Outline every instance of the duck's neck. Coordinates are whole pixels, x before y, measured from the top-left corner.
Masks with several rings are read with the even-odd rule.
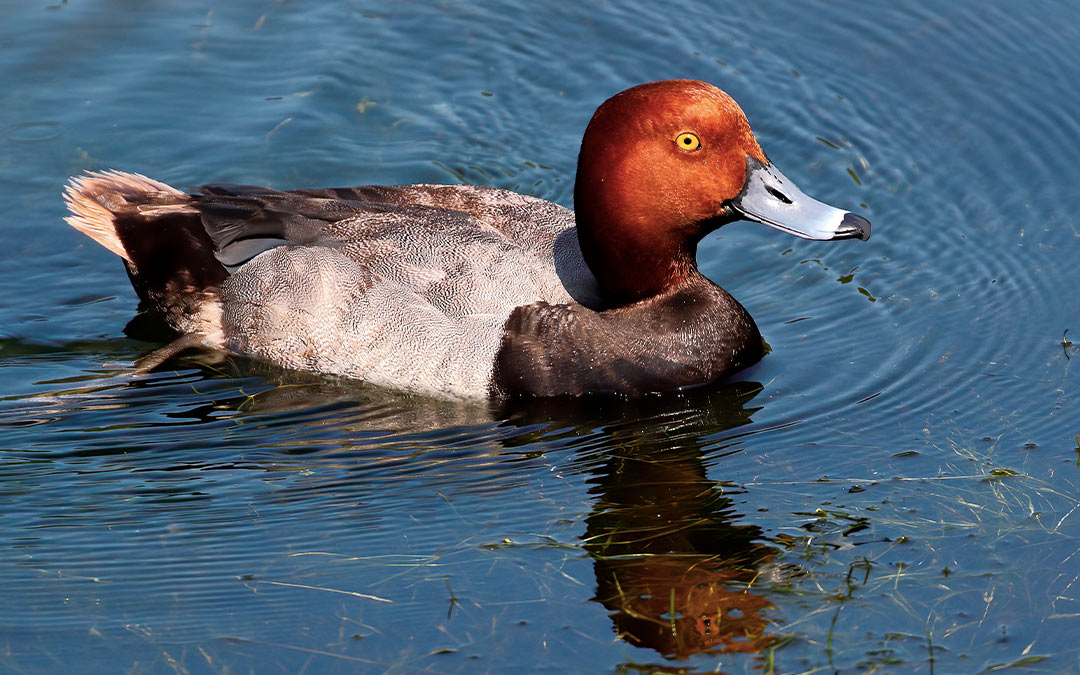
[[[601,213],[590,201],[578,201],[582,206],[575,211],[578,236],[583,257],[596,279],[605,300],[615,307],[655,296],[678,287],[699,275],[696,258],[697,245],[701,237],[696,231],[673,230],[647,222],[638,222],[632,213],[605,210]]]

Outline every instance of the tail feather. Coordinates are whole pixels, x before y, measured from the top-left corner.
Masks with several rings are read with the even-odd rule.
[[[71,214],[64,219],[69,225],[88,236],[129,263],[134,262],[123,244],[116,229],[115,214],[138,206],[167,198],[187,197],[184,193],[168,185],[139,174],[111,171],[91,172],[71,179],[64,193],[64,200]]]
[[[226,270],[216,258],[214,244],[204,227],[195,198],[165,184],[138,174],[115,171],[91,172],[71,179],[63,195],[70,212],[66,222],[125,260],[134,288],[143,301],[163,314],[172,326],[182,331],[191,330],[194,317],[203,313],[206,302],[211,299],[226,276]]]

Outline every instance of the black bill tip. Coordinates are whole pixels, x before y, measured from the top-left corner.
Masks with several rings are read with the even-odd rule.
[[[848,212],[844,216],[839,226],[836,231],[836,239],[858,238],[865,241],[869,239],[871,232],[871,224],[867,219],[861,216]]]

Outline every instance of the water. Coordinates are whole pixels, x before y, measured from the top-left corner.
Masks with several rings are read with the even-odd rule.
[[[913,2],[874,8],[858,2],[655,3],[65,2],[0,7],[0,191],[5,249],[0,274],[0,670],[115,672],[636,672],[767,671],[975,672],[1011,665],[1014,672],[1080,672],[1080,537],[1077,398],[1072,359],[1080,350],[1076,159],[1080,9],[1067,3]],[[876,227],[870,242],[811,243],[745,223],[728,226],[701,245],[700,266],[748,307],[774,351],[732,385],[713,393],[625,402],[463,404],[403,396],[364,385],[290,373],[235,357],[187,357],[150,376],[132,376],[131,363],[164,339],[136,321],[136,299],[116,258],[64,225],[60,189],[67,176],[90,167],[139,171],[179,186],[222,180],[284,187],[464,181],[510,188],[570,205],[579,136],[598,102],[633,83],[686,76],[718,83],[743,105],[769,157],[812,196],[865,213]]]

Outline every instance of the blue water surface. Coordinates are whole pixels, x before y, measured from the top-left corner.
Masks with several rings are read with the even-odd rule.
[[[1080,155],[1080,5],[1049,0],[868,3],[845,0],[731,2],[391,2],[48,0],[0,3],[0,469],[0,670],[14,672],[618,672],[1080,672],[1080,407],[1071,360],[1080,350],[1080,233],[1076,160]],[[104,167],[141,172],[180,187],[222,181],[292,188],[379,183],[472,183],[513,189],[571,206],[578,143],[595,106],[628,85],[671,77],[698,78],[721,86],[741,103],[769,157],[810,195],[868,215],[876,228],[869,242],[808,243],[745,222],[727,226],[701,243],[700,267],[751,310],[773,353],[720,390],[634,401],[476,403],[434,400],[283,370],[230,355],[186,355],[150,375],[135,375],[132,362],[169,339],[138,323],[137,300],[118,258],[65,225],[61,189],[70,174]]]

